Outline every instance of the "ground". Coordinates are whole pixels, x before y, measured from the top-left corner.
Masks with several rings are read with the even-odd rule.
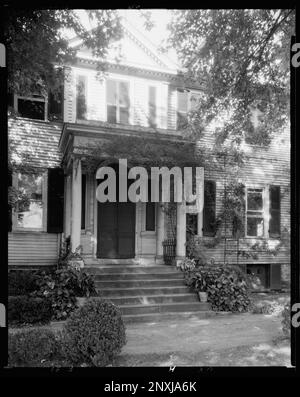
[[[281,322],[282,320],[281,313],[284,303],[288,301],[288,294],[275,294],[255,294],[253,298],[254,304],[254,313],[234,314],[221,314],[205,319],[192,318],[188,320],[167,321],[155,323],[126,324],[127,343],[122,350],[121,354],[111,366],[193,366],[290,366],[290,345],[289,340],[283,338]],[[55,330],[61,329],[63,324],[57,322],[51,324],[51,328]],[[59,366],[63,363],[50,363],[44,362],[41,366]],[[16,328],[10,332],[17,332]]]

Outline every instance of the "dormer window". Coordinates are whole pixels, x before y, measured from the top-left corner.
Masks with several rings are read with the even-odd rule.
[[[38,95],[33,95],[29,97],[14,95],[14,107],[16,111],[21,117],[39,120],[43,120],[43,121],[47,120],[47,101],[45,97]]]
[[[129,124],[129,111],[130,107],[129,90],[129,83],[125,81],[119,80],[108,79],[106,88],[107,88],[106,96],[107,100],[107,121],[110,123],[114,123]]]

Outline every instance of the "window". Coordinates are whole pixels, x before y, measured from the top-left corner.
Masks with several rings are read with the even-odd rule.
[[[261,188],[259,189],[249,188],[247,189],[246,212],[246,232],[247,236],[252,237],[264,237],[264,216],[263,209],[264,211],[263,189]]]
[[[203,236],[214,236],[215,234],[216,211],[216,185],[215,181],[205,180],[204,183],[204,197],[203,220]]]
[[[44,210],[43,205],[43,174],[18,174],[17,179],[17,187],[21,193],[27,196],[30,200],[25,200],[19,203],[17,207],[16,214],[16,224],[17,228],[32,229],[43,230],[43,214]]]
[[[148,105],[149,111],[149,126],[151,126],[156,127],[157,123],[157,107],[156,103],[157,99],[156,87],[150,85],[148,94],[149,96],[149,101]]]
[[[199,102],[200,94],[201,93],[186,91],[188,90],[177,89],[177,130],[185,128],[187,124],[188,120],[188,112],[189,112],[195,109]]]
[[[15,95],[14,104],[15,109],[21,117],[45,121],[47,118],[47,102],[45,98],[39,95],[33,95],[30,97],[26,97]]]
[[[114,80],[108,79],[107,82],[107,121],[111,123],[129,124],[129,110],[130,106],[129,93],[129,83],[125,81]]]
[[[76,118],[80,120],[85,120],[86,118],[86,114],[87,110],[86,101],[87,93],[86,95],[87,83],[86,79],[87,80],[86,76],[80,75],[77,76],[76,89]]]
[[[149,177],[148,182],[148,200],[146,204],[146,221],[145,230],[148,231],[155,231],[155,209],[156,203],[151,201],[151,180]]]

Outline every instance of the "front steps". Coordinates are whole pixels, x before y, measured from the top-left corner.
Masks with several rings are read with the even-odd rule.
[[[140,322],[156,322],[164,320],[175,320],[179,318],[188,319],[193,317],[200,318],[205,318],[213,315],[209,303],[200,302],[196,293],[192,291],[185,285],[182,272],[173,267],[162,265],[143,266],[135,264],[117,264],[97,265],[90,264],[84,269],[89,273],[94,275],[96,287],[99,294],[103,299],[109,300],[120,308],[123,318],[126,323]]]

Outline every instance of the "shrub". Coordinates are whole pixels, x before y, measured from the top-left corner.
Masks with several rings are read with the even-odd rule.
[[[282,312],[282,328],[284,336],[289,337],[290,337],[291,327],[291,315],[290,304],[286,304]]]
[[[51,320],[52,314],[51,302],[48,299],[36,297],[20,296],[13,296],[8,298],[8,322],[12,324],[33,324],[38,323],[43,324],[47,323]]]
[[[32,293],[32,295],[42,297],[47,297],[51,302],[53,313],[53,318],[57,320],[65,320],[70,314],[70,313],[76,309],[76,296],[88,296],[92,294],[96,294],[93,277],[83,272],[69,268],[61,268],[50,274],[43,273],[43,277],[40,277],[38,284],[38,290]]]
[[[14,334],[9,334],[8,339],[8,362],[10,366],[25,365],[32,365],[40,363],[43,360],[50,360],[60,355],[60,342],[56,338],[53,331],[41,329],[37,330],[31,329],[33,330],[21,331]]]
[[[250,305],[249,291],[244,273],[237,266],[200,266],[194,270],[185,272],[185,278],[187,285],[193,288],[197,291],[201,291],[205,290],[208,294],[208,301],[211,303],[213,310],[237,312],[243,312],[248,310]]]
[[[81,307],[72,313],[64,327],[62,334],[62,346],[65,357],[71,364],[77,366],[81,364],[92,366],[105,366],[112,362],[115,356],[120,353],[121,349],[126,344],[125,330],[120,311],[116,306],[109,302],[99,299],[91,298]]]
[[[8,295],[12,296],[23,295],[27,295],[34,291],[38,288],[38,282],[40,275],[38,271],[24,270],[17,270],[15,271],[10,271],[8,274]]]

